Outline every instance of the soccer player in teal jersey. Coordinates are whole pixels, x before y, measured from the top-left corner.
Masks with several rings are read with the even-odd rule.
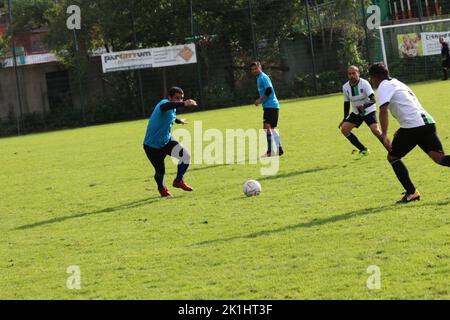
[[[264,129],[267,134],[268,148],[265,157],[272,157],[277,155],[282,156],[284,152],[281,142],[281,138],[277,129],[279,116],[280,105],[276,95],[275,90],[269,77],[264,73],[260,62],[253,62],[250,66],[252,74],[257,77],[257,86],[260,97],[255,101],[255,105],[258,106],[262,104],[264,112]],[[273,150],[273,139],[276,141],[277,152]]]
[[[173,187],[181,189],[185,191],[193,191],[193,188],[186,184],[183,179],[186,172],[190,164],[190,155],[179,143],[171,137],[171,130],[174,123],[181,124],[186,124],[185,119],[177,119],[176,114],[177,108],[183,107],[196,107],[197,103],[193,100],[189,100],[183,101],[184,97],[184,91],[178,87],[174,87],[169,90],[168,98],[160,101],[156,106],[150,118],[147,129],[144,141],[144,150],[149,160],[155,169],[155,179],[160,193],[162,197],[169,197],[172,195],[164,184],[165,168],[165,158],[169,155],[179,160],[177,176],[173,183]]]

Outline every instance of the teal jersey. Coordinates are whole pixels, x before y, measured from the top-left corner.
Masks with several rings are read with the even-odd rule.
[[[272,92],[269,97],[266,98],[263,103],[263,108],[266,109],[280,109],[280,105],[276,95],[275,90],[269,77],[263,72],[258,76],[257,81],[257,85],[260,96],[263,96],[268,88],[272,88]]]
[[[147,130],[144,141],[144,144],[152,148],[157,149],[161,149],[169,143],[171,138],[171,130],[176,119],[176,109],[169,110],[164,112],[161,110],[161,106],[166,103],[171,102],[167,99],[162,99],[156,106],[150,118],[147,128]]]

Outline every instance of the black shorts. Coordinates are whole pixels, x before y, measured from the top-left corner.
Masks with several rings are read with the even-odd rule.
[[[264,109],[264,124],[270,124],[272,128],[276,128],[278,126],[279,114],[279,109],[271,108],[266,108],[268,109]]]
[[[160,149],[156,149],[146,145],[144,145],[144,149],[147,157],[155,169],[157,173],[161,174],[165,174],[165,160],[166,156],[171,156],[176,158],[180,160],[185,160],[185,162],[190,162],[190,157],[186,150],[180,145],[178,141],[172,139],[167,145]]]
[[[367,115],[363,116],[358,115],[352,112],[344,121],[350,123],[354,124],[358,129],[364,121],[369,127],[370,125],[378,123],[377,119],[377,115],[376,111],[373,112]]]
[[[417,145],[427,154],[432,151],[443,153],[443,147],[441,141],[437,135],[436,126],[435,124],[430,124],[416,128],[406,129],[402,128],[397,131],[392,142],[392,150],[389,154],[393,157],[401,159],[414,149]]]

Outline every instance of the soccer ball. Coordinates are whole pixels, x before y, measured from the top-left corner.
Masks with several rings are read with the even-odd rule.
[[[249,197],[261,195],[259,194],[262,192],[262,188],[260,183],[258,181],[252,180],[248,180],[244,185],[243,190],[245,195]]]

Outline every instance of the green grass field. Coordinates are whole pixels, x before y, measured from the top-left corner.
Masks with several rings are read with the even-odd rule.
[[[362,160],[354,160],[353,148],[337,129],[343,111],[341,94],[324,97],[283,101],[280,128],[287,154],[282,160],[278,176],[262,177],[258,165],[192,166],[186,180],[197,189],[192,195],[174,190],[172,199],[160,199],[154,187],[153,172],[141,148],[147,121],[137,121],[0,140],[0,234],[0,299],[450,299],[450,203],[449,184],[450,170],[436,165],[418,148],[405,159],[413,178],[423,195],[423,201],[405,207],[393,204],[401,197],[402,189],[386,160],[386,152],[365,126],[355,132],[373,153]],[[449,83],[433,82],[411,86],[424,105],[437,121],[439,133],[445,147],[450,150],[450,108]],[[261,126],[262,113],[259,108],[248,106],[185,115],[192,123],[185,128],[192,130],[193,120],[203,120],[203,128],[257,128]],[[242,185],[249,178],[260,180],[264,194],[253,199],[242,195]],[[81,290],[69,290],[66,286],[69,265],[81,266]],[[366,285],[369,265],[377,265],[381,271],[381,290],[369,290]],[[168,162],[169,183],[176,172],[176,166]],[[391,135],[398,126],[391,121]]]

